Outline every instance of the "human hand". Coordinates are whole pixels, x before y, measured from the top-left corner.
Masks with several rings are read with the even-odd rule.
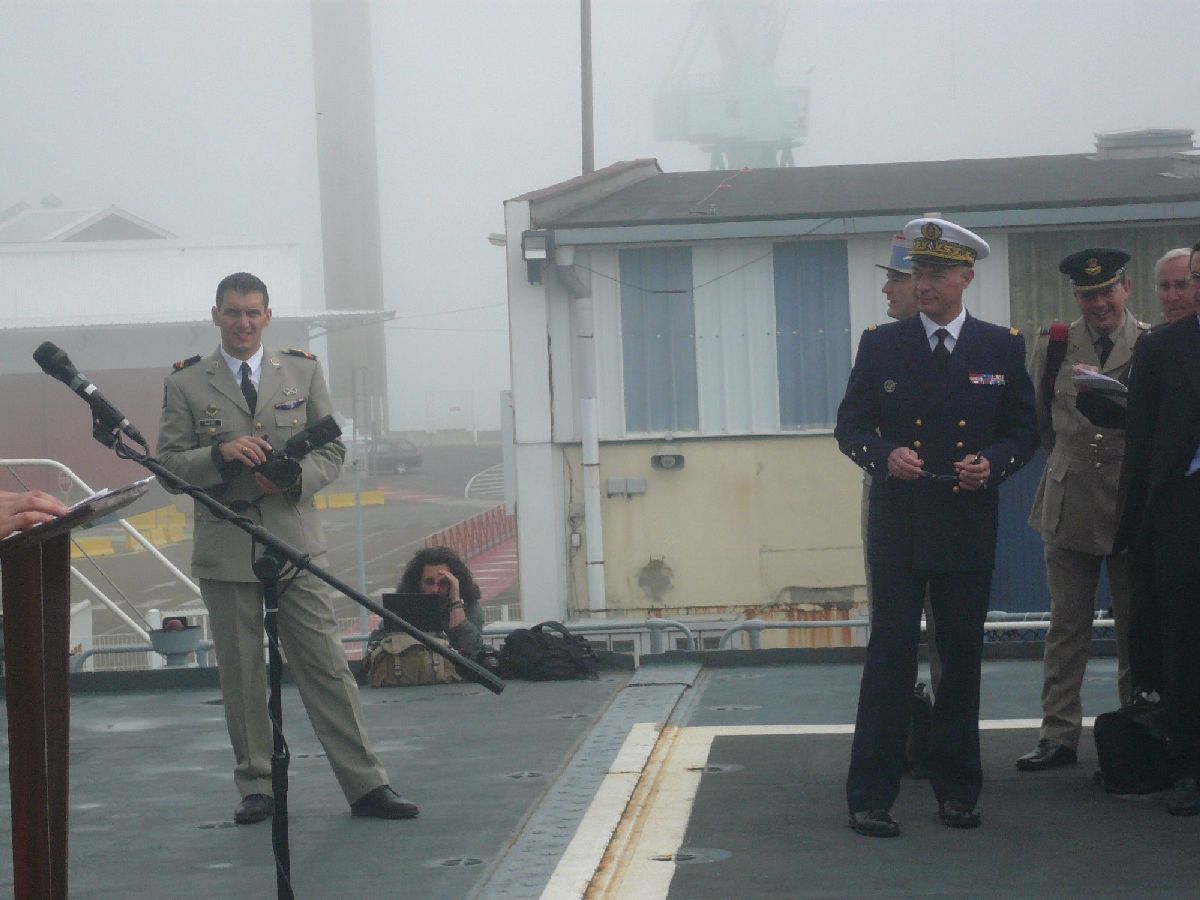
[[[959,476],[958,486],[962,490],[970,492],[981,489],[986,488],[990,474],[990,462],[980,454],[966,456],[960,461],[955,463],[954,466]]]
[[[1088,364],[1077,363],[1072,366],[1072,375],[1077,376],[1088,373],[1100,373],[1099,367]],[[1091,389],[1086,383],[1075,383],[1076,390],[1079,392],[1085,392]]]
[[[66,513],[68,509],[65,505],[50,495],[38,490],[33,491],[13,492],[0,491],[0,540],[17,531],[25,530],[37,524],[48,522]]]
[[[265,463],[272,450],[271,445],[262,437],[248,435],[220,444],[218,449],[222,459],[228,462],[239,462],[250,468]]]
[[[904,480],[914,480],[920,477],[922,470],[923,462],[912,448],[902,446],[895,449],[890,453],[887,460],[888,472],[890,476]]]

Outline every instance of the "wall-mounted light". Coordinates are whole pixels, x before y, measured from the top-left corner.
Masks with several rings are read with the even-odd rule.
[[[542,266],[554,256],[554,241],[552,232],[544,230],[528,230],[522,233],[522,255],[527,263],[527,273],[529,284],[540,283]]]
[[[680,469],[684,467],[685,459],[682,454],[657,454],[651,456],[651,464],[654,469],[669,470]]]

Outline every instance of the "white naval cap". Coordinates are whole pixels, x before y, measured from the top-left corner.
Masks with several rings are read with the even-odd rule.
[[[943,265],[972,266],[975,261],[985,258],[990,252],[989,245],[981,237],[969,230],[944,219],[928,217],[911,220],[904,226],[903,233],[910,244],[909,258],[914,262],[918,261]]]

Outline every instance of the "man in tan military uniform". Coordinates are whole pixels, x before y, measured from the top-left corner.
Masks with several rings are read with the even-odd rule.
[[[1016,761],[1019,770],[1034,771],[1076,763],[1082,716],[1080,693],[1091,638],[1096,590],[1102,564],[1107,566],[1117,633],[1119,695],[1123,703],[1130,695],[1127,633],[1130,589],[1127,554],[1112,555],[1117,521],[1118,483],[1125,443],[1124,430],[1094,426],[1077,408],[1071,369],[1078,364],[1125,382],[1135,342],[1150,327],[1125,311],[1130,286],[1123,267],[1131,256],[1123,250],[1092,248],[1070,255],[1060,263],[1060,271],[1070,277],[1082,315],[1062,333],[1063,325],[1044,330],[1034,348],[1030,372],[1036,389],[1039,431],[1048,459],[1028,521],[1043,536],[1051,604],[1051,620],[1045,646],[1042,726],[1036,748]],[[1048,355],[1053,357],[1052,343],[1065,338],[1066,344],[1051,387],[1046,384]]]
[[[322,561],[325,544],[313,497],[337,477],[346,453],[341,441],[332,441],[302,457],[298,483],[278,486],[252,470],[292,436],[333,411],[320,366],[310,353],[294,350],[275,352],[262,347],[261,336],[271,317],[267,287],[253,275],[238,272],[219,284],[211,318],[221,332],[221,346],[205,360],[197,356],[177,364],[166,380],[157,454],[165,468],[254,520],[282,540]],[[273,814],[270,771],[272,735],[266,704],[262,587],[252,571],[254,551],[250,535],[195,505],[192,574],[199,580],[217,655],[226,720],[236,760],[234,778],[242,799],[234,814],[239,825],[260,821]],[[278,622],[281,642],[305,708],[354,815],[407,819],[417,815],[417,807],[392,792],[382,765],[369,746],[358,691],[339,640],[332,606],[316,577],[304,572],[280,596]]]

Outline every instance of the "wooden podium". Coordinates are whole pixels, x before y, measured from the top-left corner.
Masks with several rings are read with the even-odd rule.
[[[17,900],[64,900],[67,896],[68,842],[69,655],[70,611],[70,531],[131,503],[149,488],[144,481],[113,491],[100,493],[74,506],[66,516],[0,541],[0,570],[3,586],[3,616],[8,724],[14,883]]]

